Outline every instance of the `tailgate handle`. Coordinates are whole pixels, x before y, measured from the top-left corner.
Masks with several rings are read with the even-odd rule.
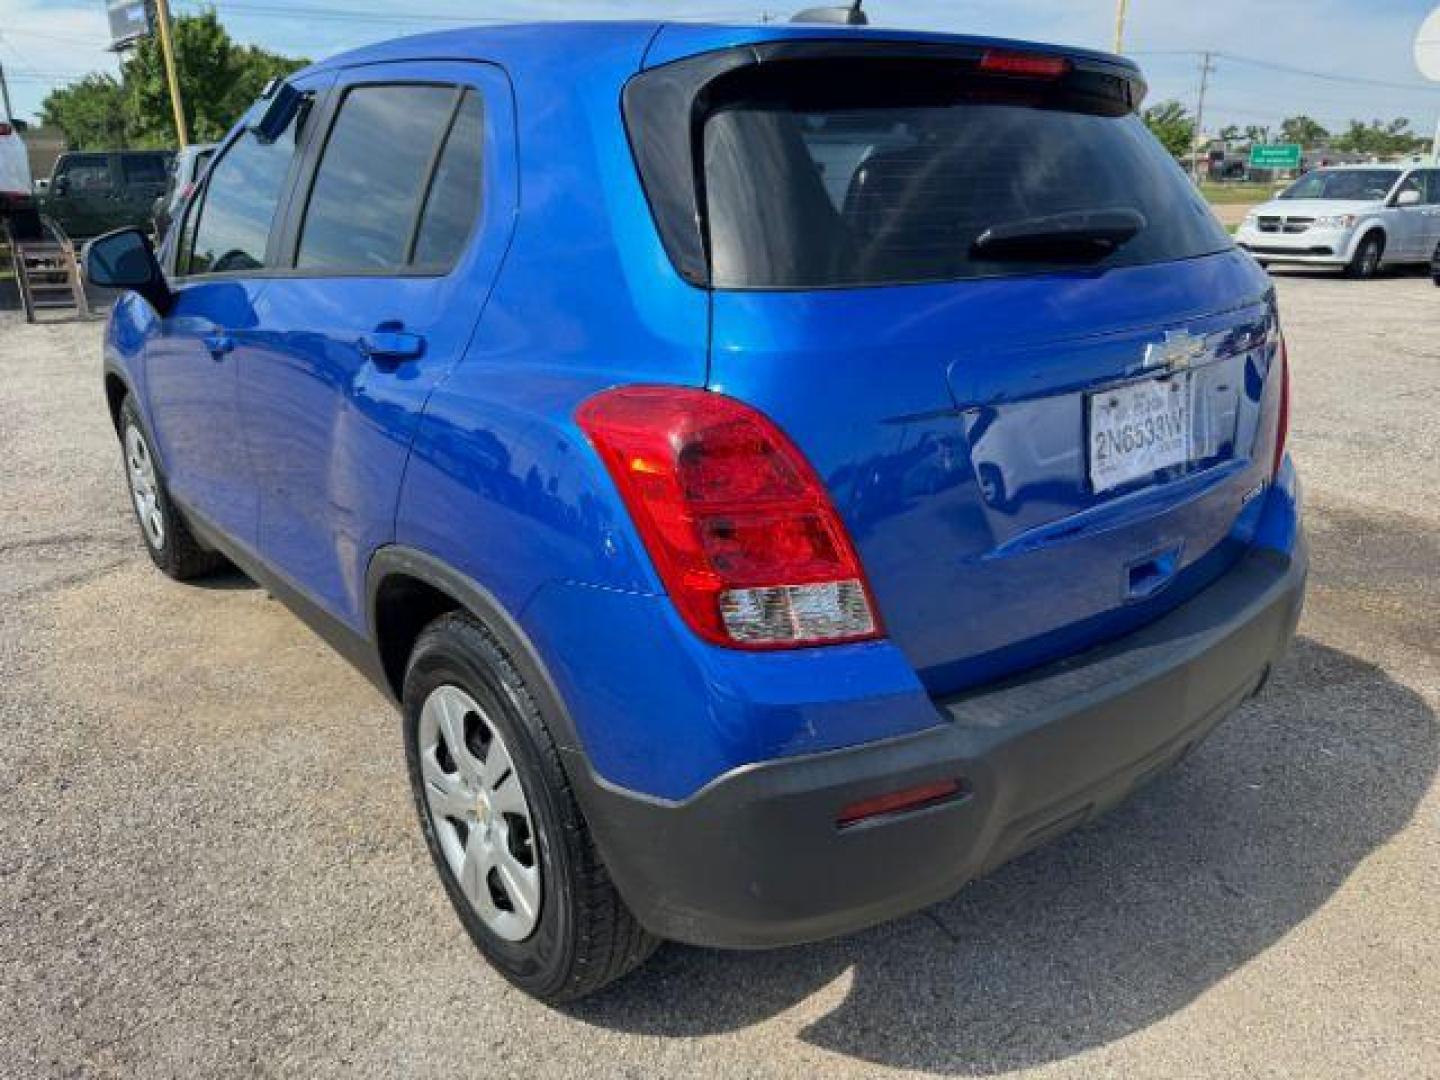
[[[1154,596],[1170,582],[1178,569],[1183,545],[1176,546],[1133,562],[1127,567],[1126,580],[1126,598],[1130,600],[1143,600]]]

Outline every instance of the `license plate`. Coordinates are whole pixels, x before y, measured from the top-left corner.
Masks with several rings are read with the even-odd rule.
[[[1168,467],[1188,462],[1192,456],[1192,437],[1190,375],[1186,374],[1136,383],[1089,395],[1089,473],[1094,492],[1103,492]]]

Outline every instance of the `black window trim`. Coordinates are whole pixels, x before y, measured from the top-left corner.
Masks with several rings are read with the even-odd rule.
[[[389,75],[345,82],[333,88],[332,99],[323,116],[324,136],[316,140],[314,152],[295,185],[298,210],[284,230],[283,245],[277,261],[282,264],[265,272],[265,277],[297,279],[398,278],[439,279],[454,273],[463,259],[463,254],[451,266],[441,269],[415,267],[412,262],[421,221],[445,146],[456,123],[467,91],[475,93],[482,108],[482,141],[489,121],[485,95],[478,86],[449,79]],[[324,155],[346,100],[355,90],[382,87],[410,87],[425,86],[454,89],[455,93],[450,112],[438,136],[429,159],[424,185],[411,226],[406,252],[407,265],[393,268],[358,268],[300,267],[296,265],[305,222]],[[470,250],[483,210],[472,223],[462,251]],[[482,157],[482,171],[487,164]]]

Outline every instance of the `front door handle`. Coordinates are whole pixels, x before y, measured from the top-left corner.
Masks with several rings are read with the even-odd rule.
[[[416,359],[423,354],[425,346],[424,336],[399,329],[382,328],[361,335],[357,343],[359,351],[374,363],[394,363]]]
[[[204,335],[202,339],[206,348],[217,362],[221,360],[235,348],[235,341],[232,336],[223,331],[216,331]]]

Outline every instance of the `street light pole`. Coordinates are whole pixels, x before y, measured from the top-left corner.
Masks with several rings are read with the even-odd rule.
[[[1114,53],[1119,54],[1123,53],[1125,28],[1128,5],[1128,0],[1117,0],[1114,45]]]
[[[188,129],[184,113],[174,54],[168,0],[155,0],[157,20],[162,54],[178,139],[178,145],[183,150],[188,144],[189,140]]]

